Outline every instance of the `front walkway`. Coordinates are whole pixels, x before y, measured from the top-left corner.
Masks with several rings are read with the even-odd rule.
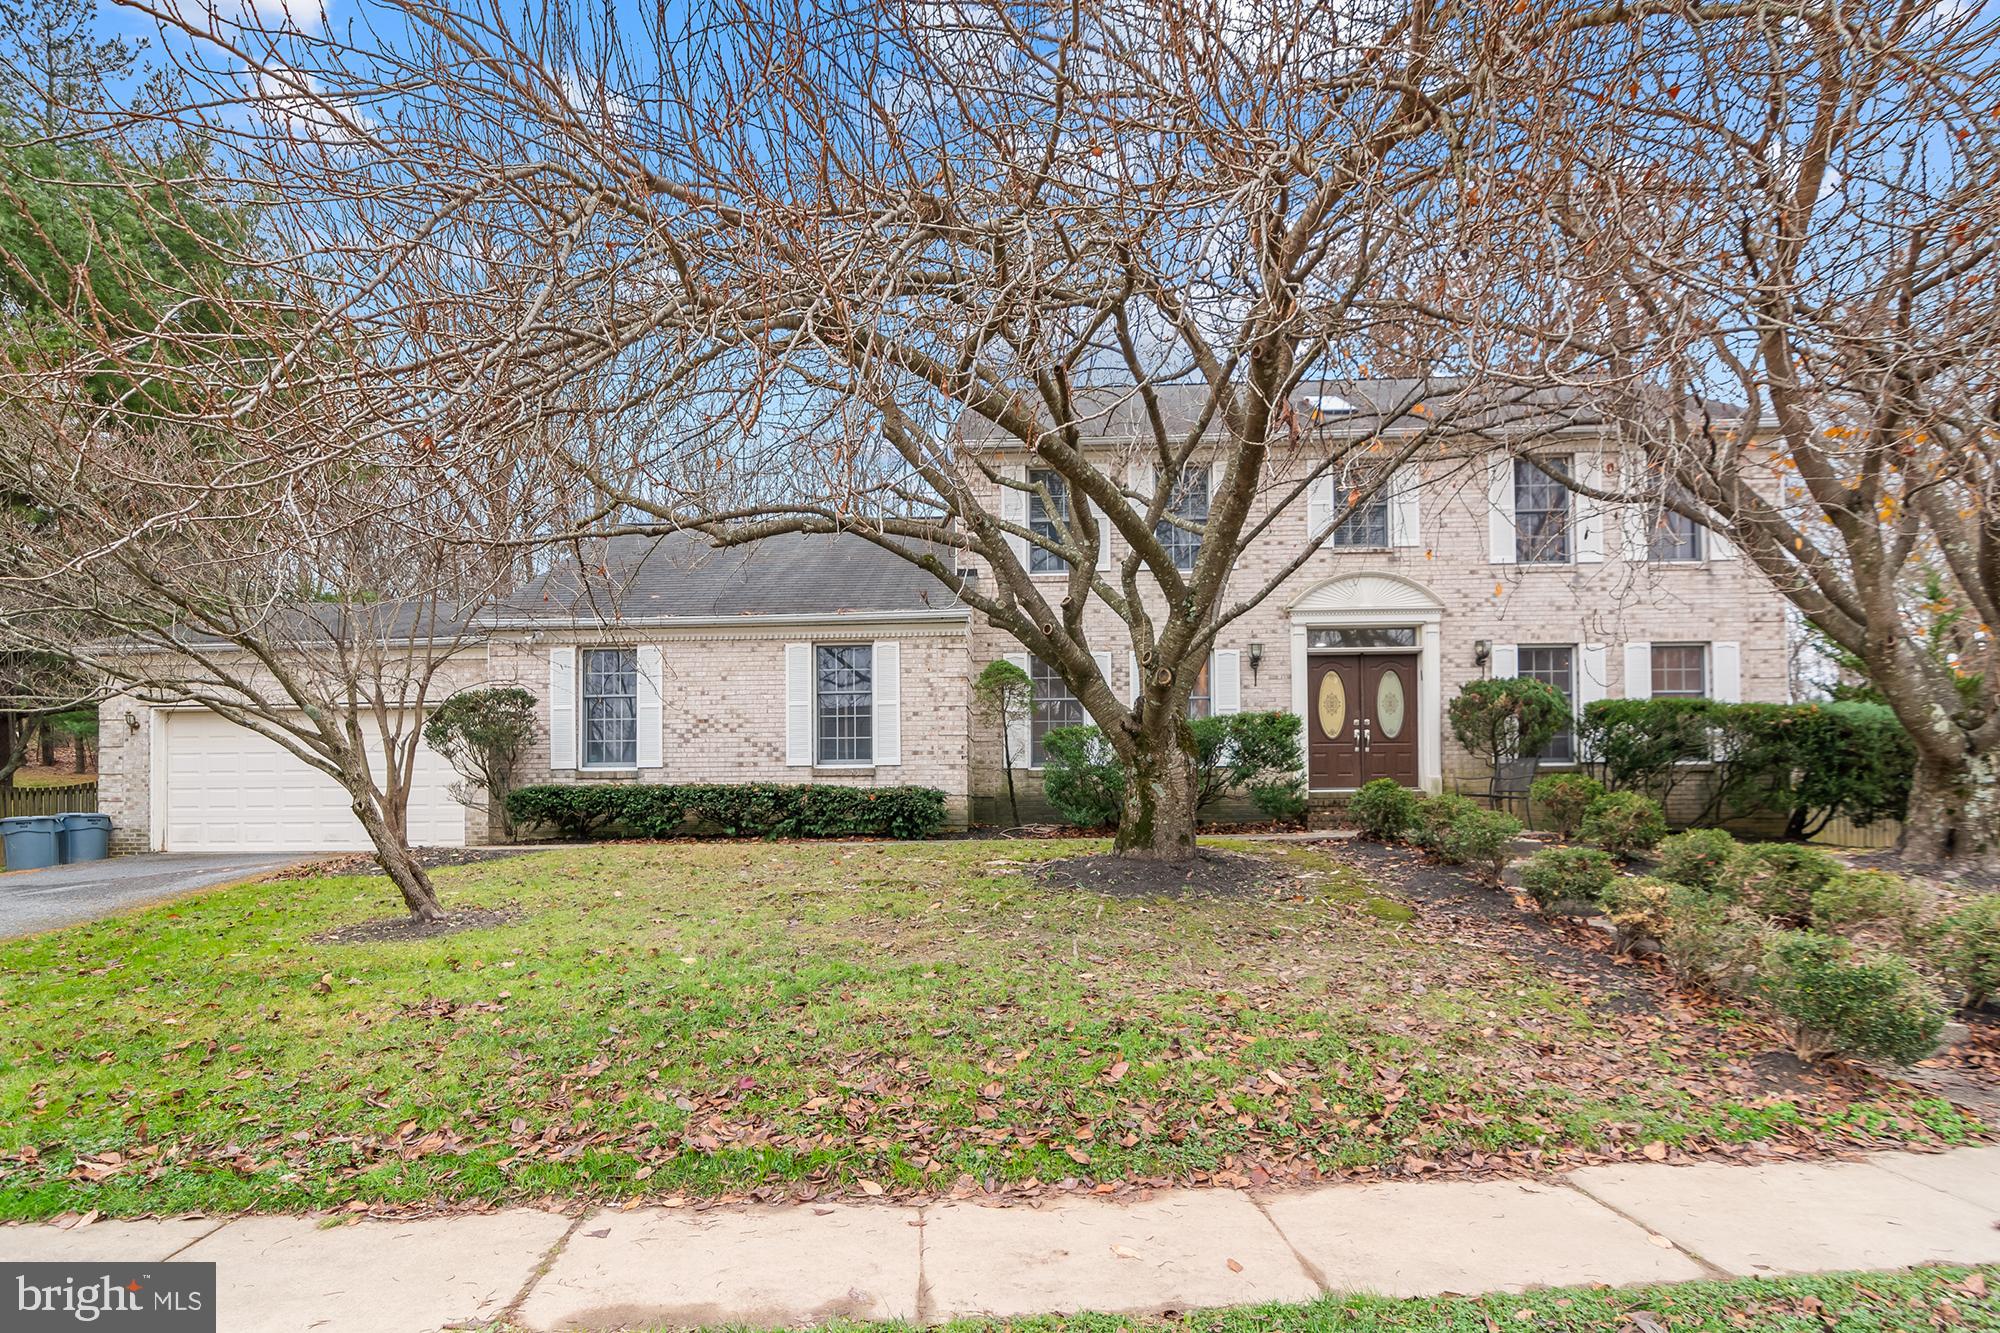
[[[533,1209],[408,1222],[255,1217],[229,1221],[100,1222],[66,1232],[53,1225],[0,1228],[0,1261],[208,1260],[218,1264],[220,1327],[226,1333],[433,1333],[442,1328],[606,1329],[685,1324],[793,1325],[833,1318],[925,1320],[1088,1310],[1134,1313],[1313,1298],[1325,1292],[1365,1291],[1408,1296],[1903,1267],[1923,1262],[2000,1263],[2000,1146],[1933,1155],[1885,1154],[1848,1162],[1587,1167],[1551,1183],[1511,1180],[1336,1186],[1270,1195],[1216,1190],[1164,1191],[1136,1204],[1073,1197],[1040,1208],[943,1201],[922,1206],[805,1205],[762,1209],[659,1207],[597,1209],[579,1218]]]

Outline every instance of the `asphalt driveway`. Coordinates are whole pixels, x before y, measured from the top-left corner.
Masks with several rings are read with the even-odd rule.
[[[155,853],[124,856],[45,869],[0,874],[0,938],[10,938],[95,919],[122,909],[171,898],[201,888],[235,880],[303,859],[295,853],[194,854]]]

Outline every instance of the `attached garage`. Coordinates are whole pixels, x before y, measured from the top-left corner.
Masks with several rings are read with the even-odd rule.
[[[154,787],[156,847],[176,852],[368,850],[371,845],[340,785],[268,739],[203,709],[160,712],[155,739]],[[410,838],[413,845],[462,846],[465,838],[465,810],[449,793],[458,776],[441,756],[420,745],[409,806]],[[379,746],[370,766],[379,772]]]

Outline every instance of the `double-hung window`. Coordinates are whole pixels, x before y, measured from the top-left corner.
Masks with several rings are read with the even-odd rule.
[[[1514,508],[1516,539],[1516,562],[1524,564],[1567,563],[1572,559],[1570,537],[1571,491],[1534,460],[1519,458],[1514,465]],[[1565,475],[1570,475],[1573,459],[1568,455],[1550,456],[1547,461]]]
[[[1694,520],[1663,506],[1658,512],[1650,532],[1647,556],[1649,560],[1657,562],[1686,562],[1702,560],[1701,528]]]
[[[1190,718],[1205,718],[1212,715],[1213,705],[1211,686],[1211,657],[1202,661],[1188,699],[1188,714]]]
[[[1168,503],[1168,512],[1156,526],[1155,537],[1171,557],[1176,568],[1183,571],[1192,571],[1197,561],[1210,506],[1209,468],[1201,463],[1183,468]]]
[[[815,650],[815,763],[831,766],[853,766],[873,764],[873,691],[874,679],[873,646],[868,644],[816,645]]]
[[[1069,524],[1066,478],[1053,469],[1031,469],[1027,476],[1032,488],[1028,496],[1028,528],[1038,537],[1061,545],[1062,537],[1058,530],[1058,518],[1066,531]],[[1029,573],[1064,573],[1070,568],[1067,560],[1037,544],[1030,544],[1028,552]],[[1048,493],[1049,505],[1043,503],[1042,492]]]
[[[1037,657],[1030,661],[1030,676],[1034,696],[1030,732],[1030,761],[1032,768],[1044,767],[1046,757],[1045,736],[1054,728],[1081,724],[1087,721],[1087,714],[1058,671]]]
[[[637,717],[638,680],[637,651],[631,648],[586,649],[583,654],[583,684],[581,700],[583,731],[583,766],[605,768],[629,768],[637,765],[638,722]]]
[[[1537,680],[1560,691],[1574,710],[1575,690],[1575,648],[1569,645],[1521,645],[1518,650],[1518,672],[1521,677]],[[1576,757],[1573,725],[1566,725],[1540,750],[1539,757],[1547,762],[1572,763]]]
[[[1703,698],[1708,696],[1707,644],[1662,644],[1656,643],[1651,646],[1651,696],[1656,697]]]
[[[1387,484],[1379,485],[1381,466],[1377,460],[1351,459],[1344,469],[1339,490],[1334,499],[1337,511],[1346,511],[1346,515],[1335,527],[1330,538],[1331,546],[1345,548],[1376,549],[1389,547],[1389,494]]]

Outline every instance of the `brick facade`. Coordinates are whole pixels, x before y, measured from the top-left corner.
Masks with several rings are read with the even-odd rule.
[[[542,700],[541,740],[522,764],[520,781],[811,782],[869,786],[923,785],[944,791],[951,822],[963,826],[968,814],[967,762],[970,654],[966,619],[912,624],[844,622],[833,618],[814,624],[621,630],[614,633],[579,630],[495,638],[488,649],[491,683],[519,684]],[[862,768],[795,767],[787,765],[785,648],[788,643],[864,642],[888,639],[900,643],[901,764]],[[597,646],[657,644],[662,648],[663,766],[614,773],[552,768],[548,741],[549,650],[558,645]]]
[[[1324,545],[1255,608],[1222,630],[1217,647],[1241,651],[1241,708],[1291,711],[1295,706],[1292,606],[1332,580],[1358,574],[1385,574],[1418,586],[1440,606],[1437,699],[1447,702],[1464,683],[1492,672],[1474,660],[1474,645],[1601,645],[1605,651],[1605,697],[1626,697],[1625,645],[1638,642],[1737,644],[1742,700],[1784,701],[1789,690],[1787,603],[1754,568],[1725,549],[1697,563],[1631,562],[1624,517],[1614,509],[1595,518],[1603,560],[1552,565],[1497,564],[1490,559],[1491,512],[1484,466],[1442,459],[1419,465],[1421,484],[1415,488],[1414,543],[1355,551]],[[1279,516],[1236,566],[1231,590],[1241,597],[1279,574],[1308,545],[1308,507],[1301,502]],[[975,819],[1004,817],[1003,741],[988,727],[975,733],[971,759]],[[1127,627],[1095,599],[1086,609],[1086,628],[1096,646],[1111,653],[1113,688],[1125,696],[1132,690]],[[1417,719],[1440,736],[1442,786],[1484,771],[1450,739],[1441,711]],[[973,632],[973,670],[1021,648],[1006,632],[979,623]],[[1024,818],[1050,814],[1039,796],[1039,776],[1015,770]],[[1051,600],[1062,596],[1064,575],[1045,575]],[[1263,659],[1253,675],[1248,655],[1251,644],[1261,644]],[[1121,540],[1113,545],[1114,561],[1126,552]]]
[[[521,684],[543,702],[541,743],[523,762],[519,781],[750,781],[933,785],[945,791],[954,822],[1004,819],[1003,737],[972,716],[969,683],[989,661],[1022,651],[1011,637],[976,618],[896,617],[876,616],[772,617],[599,630],[551,626],[495,629],[482,662],[463,663],[434,697],[473,682]],[[1447,735],[1441,707],[1463,684],[1495,669],[1475,660],[1475,645],[1593,645],[1602,651],[1604,697],[1626,697],[1626,646],[1636,643],[1734,645],[1740,698],[1783,701],[1788,690],[1787,605],[1749,565],[1722,550],[1690,563],[1634,562],[1621,514],[1578,515],[1600,560],[1543,565],[1494,562],[1485,466],[1435,459],[1415,473],[1414,504],[1398,512],[1393,545],[1372,549],[1321,548],[1253,609],[1224,629],[1217,647],[1240,653],[1240,707],[1289,711],[1299,706],[1304,612],[1294,610],[1359,586],[1334,582],[1352,575],[1380,575],[1432,609],[1428,641],[1435,672],[1414,704],[1416,723],[1433,735],[1425,785],[1447,785],[1474,772],[1474,763]],[[793,767],[786,762],[786,644],[887,639],[901,643],[901,764],[874,768]],[[553,647],[658,644],[662,660],[663,765],[616,774],[552,768],[548,746],[549,653]],[[151,714],[140,704],[137,731],[124,724],[127,700],[106,703],[101,755],[103,807],[114,816],[120,849],[141,848],[149,835]],[[1280,513],[1235,570],[1232,591],[1246,596],[1286,567],[1307,545],[1308,504]],[[1094,644],[1110,656],[1113,689],[1128,695],[1132,686],[1127,629],[1107,608],[1093,601],[1085,616]],[[1045,816],[1038,774],[1016,771],[1024,817]],[[468,841],[486,840],[484,812],[468,813]],[[1366,609],[1344,612],[1347,624],[1366,624]],[[1250,667],[1251,645],[1261,645],[1261,661]],[[1052,575],[1052,596],[1060,597],[1062,576]]]

